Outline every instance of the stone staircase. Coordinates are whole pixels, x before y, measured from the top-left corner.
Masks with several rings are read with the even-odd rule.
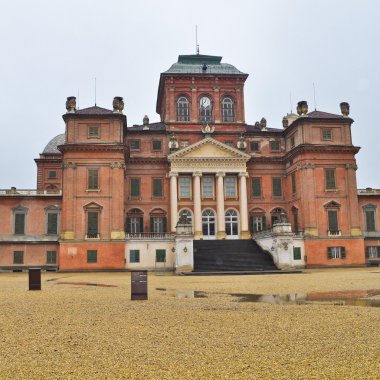
[[[243,271],[272,271],[277,269],[270,254],[266,252],[253,240],[194,240],[194,272]]]

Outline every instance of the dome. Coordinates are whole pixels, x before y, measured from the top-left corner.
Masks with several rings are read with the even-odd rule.
[[[61,154],[57,147],[65,143],[65,135],[64,133],[56,136],[52,139],[49,142],[45,147],[43,151],[43,154]]]

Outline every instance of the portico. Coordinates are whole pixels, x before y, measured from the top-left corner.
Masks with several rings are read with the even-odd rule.
[[[248,225],[247,196],[247,184],[246,177],[248,177],[246,163],[251,158],[248,154],[216,140],[210,137],[206,137],[202,140],[185,148],[172,153],[168,157],[171,166],[170,177],[170,201],[171,231],[175,233],[175,227],[177,223],[179,207],[186,206],[193,210],[193,230],[195,239],[229,239],[238,238],[245,239],[249,238]],[[188,178],[184,180],[179,183],[180,178]],[[186,186],[191,186],[188,190]]]

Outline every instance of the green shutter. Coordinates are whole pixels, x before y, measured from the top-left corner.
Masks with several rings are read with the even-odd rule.
[[[337,211],[333,210],[329,211],[328,210],[328,215],[329,231],[338,231],[338,222]]]
[[[154,232],[154,217],[151,217],[150,220],[150,232]]]
[[[341,258],[344,259],[346,258],[346,251],[345,247],[340,247]]]
[[[47,264],[56,264],[56,251],[47,251]]]
[[[280,177],[277,177],[272,179],[273,189],[273,196],[282,196],[281,179]]]
[[[252,196],[261,196],[261,178],[252,178]]]
[[[327,253],[328,259],[332,259],[332,251],[331,247],[328,247],[328,252]]]
[[[97,263],[97,250],[88,250],[87,253],[87,262],[90,263]]]
[[[139,225],[140,231],[140,233],[143,233],[144,232],[144,228],[143,217],[141,217],[140,219],[139,217],[140,221]]]
[[[166,233],[167,231],[167,217],[163,217],[163,232]]]
[[[368,245],[365,250],[365,257],[368,258],[369,258],[369,251],[370,247]]]
[[[293,247],[293,259],[296,260],[301,260],[301,248],[299,247]]]
[[[131,233],[131,218],[129,217],[127,217],[126,220],[125,228],[126,232],[127,233]]]
[[[297,190],[296,189],[296,174],[294,173],[293,172],[291,176],[292,184],[292,193],[295,194]]]
[[[298,232],[298,227],[299,229],[298,222],[298,214],[296,211],[293,215],[294,221],[294,232]]]
[[[140,254],[139,250],[130,250],[130,262],[133,263],[139,263],[140,261]]]
[[[88,212],[88,228],[87,232],[89,235],[92,234],[98,234],[98,212]]]
[[[23,264],[24,262],[24,251],[14,251],[13,253],[14,255],[13,254],[14,257],[14,261],[13,259],[14,264]]]
[[[262,218],[262,222],[263,230],[267,229],[266,228],[266,215],[263,215]]]
[[[48,213],[47,216],[47,234],[54,234],[54,235],[58,233],[58,213]]]
[[[375,231],[375,220],[374,215],[375,217],[375,213],[373,210],[369,210],[365,212],[366,220],[366,230],[369,231]]]
[[[328,190],[334,189],[336,188],[335,181],[335,169],[325,169],[326,185],[326,189],[330,189]]]
[[[249,220],[249,227],[250,233],[254,233],[254,216],[250,215]]]
[[[132,178],[131,181],[130,186],[131,184],[131,189],[130,196],[133,197],[139,197],[140,195],[140,179],[136,178]]]
[[[23,213],[16,213],[15,216],[15,234],[24,234],[25,232],[25,214]]]
[[[98,170],[96,169],[89,169],[88,174],[88,189],[98,189]]]
[[[153,197],[162,197],[163,192],[162,189],[162,179],[156,179],[158,178],[154,179],[153,180]]]
[[[156,252],[156,262],[166,262],[166,250],[164,249],[157,249]]]

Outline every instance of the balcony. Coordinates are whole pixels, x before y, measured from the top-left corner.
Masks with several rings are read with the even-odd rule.
[[[174,234],[170,233],[158,233],[149,232],[145,233],[126,233],[126,240],[170,240],[174,239]]]
[[[13,187],[10,189],[0,189],[0,196],[7,196],[11,197],[18,196],[22,197],[25,196],[48,196],[53,197],[58,195],[58,196],[62,195],[62,191],[60,190],[45,190],[25,189],[17,189]]]
[[[341,231],[342,230],[328,230],[327,233],[328,231],[328,236],[331,237],[338,237],[342,236]]]
[[[85,236],[85,240],[99,240],[100,238],[100,234],[98,233],[93,233],[89,234],[86,234]]]

